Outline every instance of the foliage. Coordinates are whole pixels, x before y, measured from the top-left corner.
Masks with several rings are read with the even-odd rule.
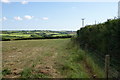
[[[115,61],[120,61],[120,53],[119,55],[120,51],[120,19],[116,19],[112,20],[109,20],[106,22],[94,25],[89,25],[84,27],[77,31],[77,40],[80,45],[83,49],[86,49],[94,52],[97,51],[100,53],[98,54],[104,55],[108,54],[112,57],[110,58],[117,60]],[[116,63],[119,67],[120,65],[120,64],[119,64],[115,62],[113,63]]]

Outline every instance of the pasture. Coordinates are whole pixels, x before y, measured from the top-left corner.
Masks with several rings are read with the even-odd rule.
[[[71,59],[73,58],[70,58],[70,54],[71,54],[68,47],[70,39],[59,39],[49,40],[45,39],[47,40],[31,40],[13,41],[4,41],[2,42],[3,60],[3,71],[6,72],[4,76],[5,77],[9,78],[28,77],[49,77],[53,78],[53,77],[57,78],[64,77],[71,77],[74,75],[72,74],[77,74],[79,71],[75,72],[70,67],[70,72],[73,72],[70,74],[68,74],[69,70],[69,63],[66,63],[70,61],[69,58]],[[82,77],[87,76],[85,72],[80,71],[81,75]],[[70,66],[73,67],[77,65],[75,65]],[[76,75],[79,77],[81,77],[80,76]],[[10,73],[7,73],[8,72]]]
[[[41,40],[27,40],[9,41],[2,41],[2,45],[3,63],[2,68],[3,66],[3,77],[6,78],[89,78],[93,75],[98,73],[99,74],[98,77],[102,77],[101,76],[102,73],[100,73],[102,70],[96,73],[94,72],[95,68],[97,70],[101,70],[97,67],[95,67],[96,65],[90,58],[85,58],[87,57],[85,52],[83,50],[76,48],[78,47],[71,44],[71,39],[43,39]],[[87,62],[88,61],[90,63],[94,64],[94,67],[88,67]],[[90,72],[90,70],[93,70],[93,72]],[[87,59],[87,61],[85,60]]]
[[[54,38],[65,38],[63,37],[69,38],[73,36],[75,36],[76,32],[74,31],[53,31],[47,30],[49,31],[45,30],[32,30],[28,31],[26,30],[22,31],[23,30],[19,31],[1,31],[0,37],[2,38],[0,40],[5,41],[7,41],[19,39],[20,41],[20,39],[23,40],[29,39],[33,39],[40,38],[38,39],[45,38],[43,39]]]

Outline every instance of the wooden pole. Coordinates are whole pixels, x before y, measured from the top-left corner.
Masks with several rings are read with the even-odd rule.
[[[107,80],[108,80],[109,76],[109,69],[110,57],[111,56],[107,55],[105,57],[105,75]]]

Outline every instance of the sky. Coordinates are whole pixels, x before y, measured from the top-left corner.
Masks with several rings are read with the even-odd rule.
[[[82,20],[80,19],[84,18],[85,20],[85,25],[90,25],[95,24],[95,22],[96,20],[96,23],[100,23],[104,22],[108,19],[110,19],[116,17],[117,17],[118,7],[118,3],[116,2],[31,2],[23,1],[21,2],[2,2],[2,16],[0,20],[0,23],[2,23],[2,30],[70,30],[75,31],[81,28],[82,26]]]

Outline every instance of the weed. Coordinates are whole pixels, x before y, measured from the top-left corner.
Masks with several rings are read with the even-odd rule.
[[[2,71],[2,75],[5,75],[3,76],[10,74],[11,74],[11,70],[9,69],[5,69],[3,70]]]
[[[30,68],[25,68],[21,73],[21,77],[26,78],[30,78],[31,76],[32,69]]]
[[[32,64],[32,67],[35,67],[35,64]]]
[[[50,76],[42,73],[39,73],[31,68],[25,68],[21,73],[21,77],[24,78],[48,78]]]
[[[42,73],[37,73],[30,76],[33,78],[48,78],[50,76]]]

